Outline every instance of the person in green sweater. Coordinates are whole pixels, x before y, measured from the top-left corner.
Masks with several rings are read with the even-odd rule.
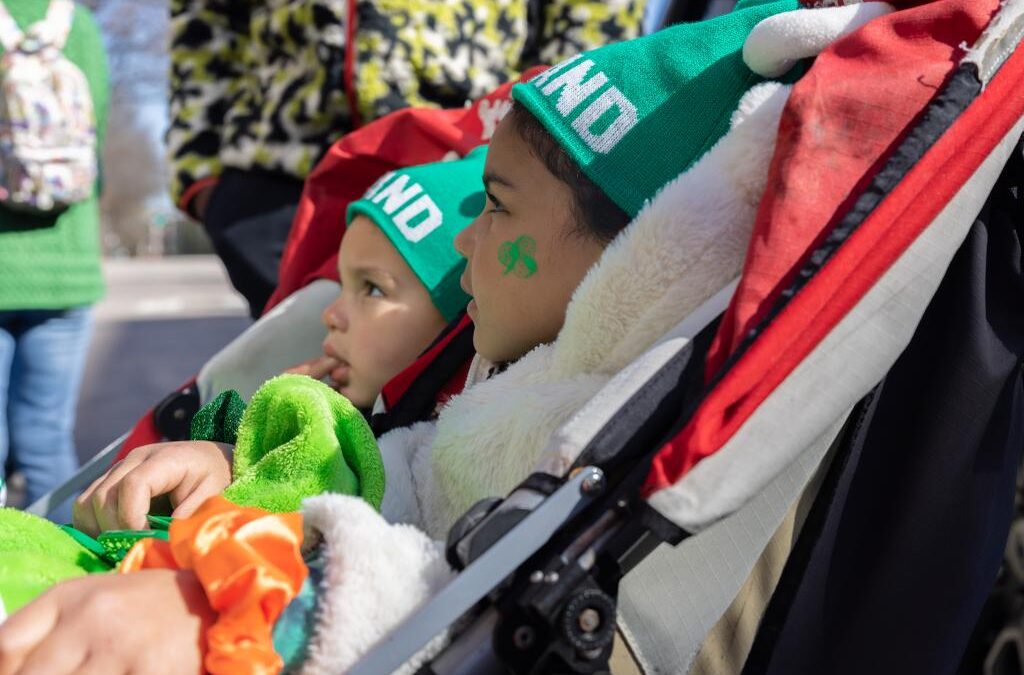
[[[77,397],[91,330],[91,306],[103,295],[97,183],[92,196],[50,216],[17,211],[0,206],[0,477],[5,466],[24,473],[30,503],[67,479],[76,470],[77,462],[72,436]],[[91,14],[79,5],[74,12],[70,32],[62,50],[65,57],[83,72],[89,85],[96,119],[97,151],[101,148],[108,107],[108,74],[102,36]],[[0,0],[22,32],[45,18],[50,4],[48,0]],[[70,505],[65,513],[57,512],[54,517],[70,519]]]

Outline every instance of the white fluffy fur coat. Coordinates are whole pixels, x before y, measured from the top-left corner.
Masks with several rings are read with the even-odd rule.
[[[343,672],[372,645],[449,580],[451,573],[444,562],[442,540],[451,524],[478,499],[506,494],[541,464],[547,471],[565,471],[574,457],[541,456],[552,433],[567,421],[615,375],[679,321],[739,275],[758,203],[761,196],[788,87],[768,82],[749,91],[734,114],[731,131],[689,171],[668,184],[606,250],[573,295],[563,328],[555,342],[538,347],[496,377],[482,377],[486,365],[476,361],[465,390],[443,409],[437,421],[393,431],[379,439],[388,483],[380,516],[356,498],[326,495],[308,500],[304,508],[306,527],[326,541],[327,567],[316,632],[305,673]]]

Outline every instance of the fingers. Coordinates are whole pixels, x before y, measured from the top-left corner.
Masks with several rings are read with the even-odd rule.
[[[61,583],[10,617],[0,628],[0,675],[68,675],[81,672],[120,675],[141,673],[200,672],[205,645],[205,632],[216,616],[205,597],[201,584],[192,572],[147,570],[129,575],[93,575]]]
[[[74,628],[59,623],[27,656],[18,671],[18,675],[76,675],[88,653],[87,646]],[[59,649],[53,646],[59,644]]]
[[[111,470],[91,494],[88,503],[92,513],[92,520],[95,524],[95,537],[100,532],[113,529],[122,529],[119,518],[119,501],[122,483],[136,468],[145,463],[140,461],[130,461],[127,457],[120,465]]]
[[[97,484],[95,481],[87,490],[74,500],[72,507],[72,523],[75,528],[94,537],[98,535],[99,531],[99,527],[94,514],[92,506],[92,497],[93,491]]]
[[[100,514],[104,514],[112,511],[116,514],[116,505],[108,508],[108,501],[117,497],[116,487],[124,476],[151,456],[156,446],[144,446],[135,450],[92,483],[73,503],[73,523],[76,528],[95,537],[104,529]]]
[[[151,500],[156,496],[169,493],[187,485],[190,477],[187,463],[170,453],[164,453],[153,457],[133,469],[122,478],[114,493],[113,499],[108,498],[106,505],[97,515],[104,529],[144,529],[148,526],[146,516],[149,512]]]
[[[299,364],[285,371],[285,373],[293,374],[306,375],[315,379],[321,379],[327,376],[331,371],[339,366],[340,362],[336,359],[329,356],[323,355]]]
[[[75,672],[78,675],[118,675],[123,672],[123,668],[118,668],[119,664],[107,654],[104,650],[90,649],[85,659]]]
[[[157,444],[138,449],[90,486],[76,501],[74,509],[74,522],[77,528],[95,537],[104,530],[119,529],[147,529],[147,518],[153,499],[166,494],[178,508],[175,515],[191,512],[208,497],[221,491],[231,482],[230,446],[200,441],[194,442]]]
[[[172,516],[176,518],[184,518],[191,515],[208,499],[213,496],[221,493],[226,487],[222,482],[210,477],[204,479],[188,494],[182,500],[173,511]]]
[[[44,594],[39,598],[12,615],[0,626],[0,675],[12,675],[21,672],[23,665],[33,652],[53,630],[59,617],[59,605],[56,601],[56,596],[59,592],[59,587]]]
[[[151,498],[169,491],[175,487],[181,479],[183,463],[174,456],[175,444],[159,444],[140,448],[134,451],[91,485],[76,501],[73,511],[75,527],[95,537],[102,531],[116,529],[145,529],[147,525],[146,516],[149,510]]]

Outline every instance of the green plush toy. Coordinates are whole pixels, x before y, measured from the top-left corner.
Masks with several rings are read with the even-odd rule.
[[[300,375],[281,375],[266,382],[253,396],[248,408],[234,391],[226,392],[199,411],[193,420],[192,439],[234,443],[233,482],[223,493],[226,498],[239,505],[259,507],[274,512],[297,511],[303,498],[328,492],[359,496],[379,510],[384,490],[384,468],[374,436],[362,415],[349,401],[322,382]]]
[[[199,411],[193,421],[192,439],[234,443],[233,482],[223,494],[234,503],[278,512],[297,511],[303,498],[329,492],[360,496],[378,509],[384,492],[384,468],[375,439],[365,419],[349,401],[323,383],[301,375],[282,375],[267,382],[257,391],[248,407],[233,391],[224,393]],[[0,618],[25,604],[57,582],[85,574],[111,571],[140,537],[166,537],[170,519],[149,515],[150,530],[103,532],[96,540],[68,526],[59,527],[44,519],[17,510],[0,508]]]
[[[47,520],[11,508],[0,508],[0,601],[8,613],[13,612],[59,581],[91,573],[109,571],[112,566],[77,542],[59,527]]]

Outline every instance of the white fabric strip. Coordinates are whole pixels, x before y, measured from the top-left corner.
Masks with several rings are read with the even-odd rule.
[[[28,32],[33,36],[39,39],[41,43],[62,50],[70,33],[74,17],[75,7],[73,0],[51,0],[45,19],[31,26]]]
[[[616,375],[577,413],[563,426],[554,433],[536,470],[556,475],[565,475],[582,451],[611,419],[618,415],[623,407],[660,369],[685,348],[688,343],[725,310],[738,284],[737,278],[696,309],[648,350]]]
[[[3,2],[0,2],[0,43],[3,47],[5,52],[10,52],[15,50],[21,41],[23,34],[18,25],[7,9]]]
[[[758,559],[790,508],[802,494],[845,422],[847,415],[843,415],[764,489],[739,510],[675,547],[661,546],[623,579],[619,594],[619,624],[633,652],[639,656],[646,673],[684,673],[689,671],[692,662],[708,633],[736,597]]]
[[[210,401],[223,391],[235,389],[245,401],[267,380],[282,373],[287,368],[320,355],[326,330],[320,319],[322,312],[338,296],[340,285],[330,280],[319,279],[292,294],[223,348],[204,365],[196,379],[202,404]]]
[[[978,67],[983,86],[987,84],[1020,43],[1024,30],[1024,0],[1004,0],[1000,9],[984,32],[964,58],[964,63],[975,63]]]

